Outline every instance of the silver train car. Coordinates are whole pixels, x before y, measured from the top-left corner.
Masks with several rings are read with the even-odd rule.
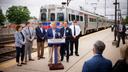
[[[73,20],[77,20],[79,27],[80,25],[81,30],[81,34],[83,35],[90,32],[95,31],[97,31],[101,29],[107,28],[111,26],[111,22],[105,17],[97,14],[82,10],[77,10],[66,7],[59,5],[61,6],[57,5],[44,5],[46,6],[42,6],[40,9],[40,17],[39,17],[40,19],[43,23],[45,27],[45,28],[49,28],[50,22],[56,21],[58,25],[61,25],[61,22],[66,21],[68,21],[68,24],[71,25]]]

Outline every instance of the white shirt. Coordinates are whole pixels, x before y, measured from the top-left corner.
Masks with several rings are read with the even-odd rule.
[[[119,24],[119,32],[122,32],[123,30],[123,25],[121,24]]]
[[[64,33],[63,37],[67,36],[65,35],[66,33],[66,28],[68,27],[64,28]]]
[[[41,33],[43,33],[43,30],[40,26]]]
[[[81,30],[79,26],[80,25],[75,25],[75,28],[76,32],[75,30],[76,34],[75,36],[78,36],[79,35]],[[72,36],[74,36],[74,25],[71,25],[70,27],[72,32]]]
[[[55,38],[55,29],[52,29],[53,34],[53,38]]]

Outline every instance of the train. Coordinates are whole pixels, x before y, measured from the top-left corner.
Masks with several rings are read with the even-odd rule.
[[[45,29],[51,28],[50,27],[51,22],[57,21],[56,22],[58,27],[60,27],[62,22],[65,21],[67,21],[69,26],[72,24],[72,21],[77,20],[79,27],[80,25],[81,31],[81,35],[85,35],[87,33],[94,31],[98,31],[98,30],[107,28],[111,26],[112,25],[112,21],[108,20],[107,17],[94,13],[88,11],[82,10],[78,10],[72,9],[66,6],[58,5],[43,5],[45,6],[41,6],[40,11],[40,15],[39,19],[43,22],[42,25],[44,25]]]

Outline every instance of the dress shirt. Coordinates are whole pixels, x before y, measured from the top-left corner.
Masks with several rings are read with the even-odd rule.
[[[71,25],[70,27],[72,31],[72,36],[77,36],[79,35],[81,30],[79,26],[80,25],[75,25],[75,35],[74,34],[74,25]]]
[[[43,30],[40,26],[41,33],[43,33]]]
[[[53,38],[55,38],[55,33],[56,33],[54,28],[53,30],[52,28],[53,34]]]
[[[123,25],[121,24],[119,24],[119,32],[122,32],[123,30]]]

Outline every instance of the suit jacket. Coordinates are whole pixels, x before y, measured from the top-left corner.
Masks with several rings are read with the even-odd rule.
[[[43,32],[41,32],[40,27],[37,27],[36,29],[37,41],[38,42],[45,41],[46,32],[45,29],[42,28]]]
[[[47,30],[47,39],[52,39],[53,37],[53,32],[52,28],[51,28]],[[60,29],[56,28],[55,31],[55,38],[61,38],[60,33]]]
[[[112,62],[110,60],[106,59],[100,54],[99,54],[97,55],[96,55],[92,58],[86,62],[84,63],[83,67],[82,72],[111,72],[112,66]]]
[[[71,32],[71,29],[69,27],[66,28],[66,30],[64,29],[64,27],[60,29],[60,34],[61,34],[61,37],[64,37],[64,32],[66,37],[66,40],[70,40],[72,38],[72,32]],[[66,32],[65,32],[66,31]]]
[[[33,39],[34,41],[35,35],[35,31],[31,29],[31,26],[30,28],[26,27],[23,29],[23,33],[24,32],[26,39],[26,43],[31,43],[32,41]]]
[[[15,45],[16,47],[20,47],[21,48],[25,43],[25,39],[23,42],[23,38],[20,32],[16,32],[14,36],[15,36]]]
[[[51,28],[47,30],[47,39],[52,39],[53,37],[53,32],[52,28]],[[55,38],[61,38],[60,31],[60,29],[56,28],[55,31]],[[48,44],[49,47],[52,47],[54,45],[52,44]],[[58,46],[60,44],[55,44]]]

